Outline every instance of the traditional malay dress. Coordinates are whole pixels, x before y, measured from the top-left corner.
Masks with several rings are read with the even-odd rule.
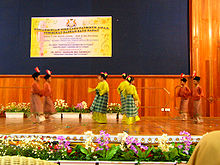
[[[126,122],[127,124],[131,124],[135,123],[135,122],[140,120],[139,116],[138,115],[138,109],[135,103],[135,101],[139,101],[139,99],[136,88],[134,85],[130,84],[126,86],[125,87],[125,88],[123,92],[123,96],[124,96],[126,101],[125,102],[125,106]]]
[[[31,99],[30,103],[31,107],[30,108],[30,112],[33,114],[39,115],[43,115],[43,107],[42,103],[41,98],[43,95],[43,90],[40,89],[40,87],[39,82],[38,84],[35,80],[32,84],[31,89]]]
[[[90,108],[93,113],[92,116],[93,120],[97,121],[99,123],[107,123],[107,119],[106,115],[107,111],[108,98],[109,88],[108,83],[104,80],[100,82],[99,82],[96,88],[92,90],[96,91],[96,95],[92,104]]]
[[[56,112],[53,101],[52,100],[52,92],[51,88],[50,83],[46,82],[44,84],[44,97],[43,104],[44,102],[43,106],[44,104],[43,110],[44,108],[44,113],[48,115],[52,115],[56,113]]]
[[[125,86],[129,85],[129,82],[126,80],[125,80],[121,82],[117,89],[117,90],[120,95],[121,105],[121,113],[123,116],[123,120],[126,116],[125,113],[125,109],[126,101],[124,96],[123,95],[123,91],[125,88]]]
[[[178,97],[181,97],[180,108],[180,114],[186,114],[187,116],[188,110],[189,97],[191,96],[191,90],[186,86],[182,86],[179,90],[177,94]]]
[[[201,97],[205,96],[204,95],[202,89],[199,85],[195,86],[197,87],[193,86],[192,92],[193,108],[193,114],[194,118],[201,117],[202,113],[201,104]]]

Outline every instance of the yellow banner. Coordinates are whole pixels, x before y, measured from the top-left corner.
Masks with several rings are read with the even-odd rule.
[[[112,57],[112,16],[95,17],[91,16],[92,17],[32,17],[31,24],[31,48],[30,57]]]

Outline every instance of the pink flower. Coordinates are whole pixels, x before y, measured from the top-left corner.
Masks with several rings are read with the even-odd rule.
[[[178,148],[181,149],[183,148],[183,145],[179,145]]]

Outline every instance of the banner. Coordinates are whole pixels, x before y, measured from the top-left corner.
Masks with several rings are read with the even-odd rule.
[[[31,48],[30,57],[41,57],[39,58],[48,57],[108,57],[112,57],[112,16],[91,16],[89,17],[32,17],[31,22]]]

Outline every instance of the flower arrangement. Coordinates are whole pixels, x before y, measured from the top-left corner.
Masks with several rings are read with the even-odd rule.
[[[107,113],[120,113],[121,111],[121,105],[118,103],[110,103],[109,105],[108,103],[107,109]]]
[[[95,150],[95,146],[97,146],[93,143],[94,133],[93,135],[92,131],[88,131],[84,133],[87,137],[86,138],[85,143],[84,141],[85,149],[86,149],[93,153]]]
[[[73,151],[71,149],[69,145],[71,143],[67,141],[61,136],[59,136],[56,141],[52,141],[48,138],[44,138],[41,136],[35,137],[35,136],[23,138],[24,139],[18,139],[15,137],[13,138],[5,136],[0,139],[0,155],[3,156],[7,155],[11,156],[16,155],[28,157],[39,158],[43,160],[53,160],[68,159],[68,157],[65,153],[69,153]]]
[[[178,148],[179,154],[182,155],[181,161],[182,160],[183,160],[187,161],[190,157],[190,156],[192,153],[195,147],[196,146],[192,145],[192,139],[190,133],[185,131],[181,131],[179,134],[183,137],[181,138],[182,144],[177,144]]]
[[[55,108],[57,112],[74,112],[74,108],[69,107],[67,103],[66,104],[65,100],[61,99],[56,99],[56,101],[54,103]]]
[[[169,144],[167,135],[163,135],[159,141],[158,146],[149,146],[143,145],[136,140],[135,138],[131,137],[125,132],[118,134],[120,140],[120,144],[116,145],[110,145],[109,143],[110,135],[104,131],[100,131],[100,134],[96,140],[94,135],[91,130],[84,133],[87,136],[83,145],[78,144],[73,146],[69,141],[62,136],[59,136],[56,140],[51,140],[51,138],[44,138],[41,136],[35,136],[23,138],[19,139],[15,137],[2,136],[0,140],[0,156],[8,155],[11,156],[16,155],[37,158],[44,160],[93,160],[97,161],[100,160],[123,161],[132,161],[136,160],[141,161],[177,161],[179,162],[184,161],[188,161],[195,147],[191,142],[191,137],[189,133],[185,132],[181,132],[182,140],[180,143],[175,143]],[[187,150],[189,152],[184,152]]]
[[[9,103],[5,106],[2,105],[1,107],[1,111],[10,112],[25,112],[23,113],[28,114],[30,111],[30,103],[21,103],[11,102],[13,103]]]
[[[90,113],[91,112],[89,107],[88,109],[87,103],[85,101],[81,101],[83,102],[79,103],[75,106],[75,110],[80,113]]]
[[[128,136],[129,135],[125,132],[123,133],[119,133],[118,135],[121,139],[120,149],[123,151],[126,151],[124,150],[130,149],[134,151],[134,153],[138,154],[138,149],[141,149],[143,152],[143,150],[147,150],[149,148],[146,146],[141,145],[141,143],[138,143],[138,141],[132,137]]]
[[[169,152],[170,148],[171,149],[175,147],[171,144],[166,143],[168,142],[168,138],[167,134],[163,134],[159,140],[159,145],[158,146],[162,151],[163,152]]]

